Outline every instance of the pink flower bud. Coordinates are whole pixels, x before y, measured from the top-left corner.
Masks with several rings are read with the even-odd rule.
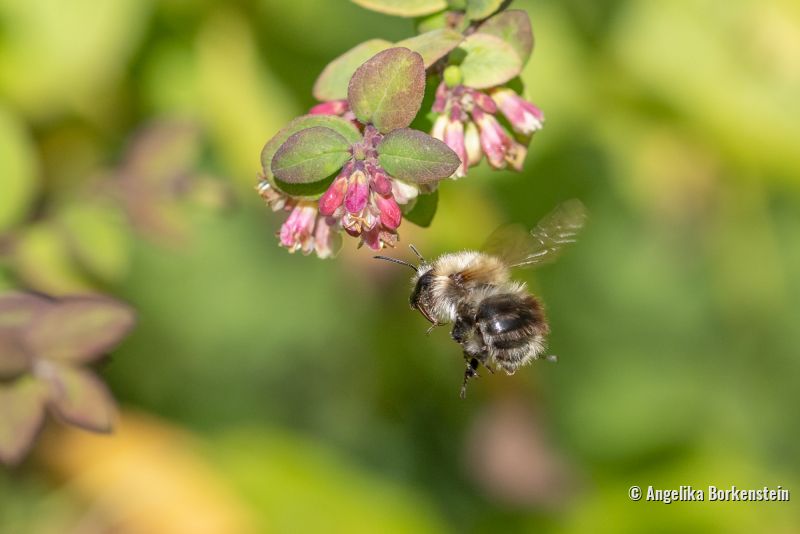
[[[338,235],[324,219],[321,218],[317,220],[314,238],[315,252],[319,258],[325,258],[332,257],[335,253],[334,243]]]
[[[329,101],[323,102],[314,106],[309,110],[309,114],[316,115],[342,115],[349,110],[348,100],[333,100]]]
[[[439,115],[436,119],[432,127],[431,136],[435,138],[444,141],[445,130],[448,123],[448,119],[446,115]]]
[[[313,239],[312,235],[317,212],[316,208],[313,204],[305,202],[300,202],[292,211],[287,219],[283,224],[280,231],[280,244],[285,247],[291,252],[299,250],[310,251],[309,247],[313,248]]]
[[[394,230],[399,226],[402,218],[402,213],[396,201],[391,197],[385,197],[377,195],[376,194],[375,199],[376,204],[380,211],[380,220],[384,227]]]
[[[446,110],[447,94],[447,87],[444,81],[438,85],[436,92],[435,99],[432,109],[435,113],[442,113]]]
[[[322,215],[327,216],[331,216],[342,205],[345,194],[348,188],[348,181],[347,176],[340,174],[333,182],[325,193],[319,198],[319,210]]]
[[[468,162],[468,166],[473,166],[478,164],[482,157],[482,152],[478,128],[474,122],[470,121],[466,124],[465,133],[465,146]]]
[[[505,158],[506,160],[513,169],[519,172],[523,169],[525,159],[527,155],[527,148],[525,145],[512,141],[511,147],[507,150]]]
[[[392,190],[392,185],[386,174],[380,170],[376,170],[372,175],[371,185],[374,191],[380,195],[386,196],[390,194]]]
[[[456,120],[450,120],[445,128],[444,142],[459,156],[461,163],[454,173],[454,177],[462,177],[466,175],[467,155],[465,144],[464,129],[463,122]]]
[[[531,103],[523,99],[512,90],[504,88],[494,91],[492,96],[503,114],[509,121],[515,131],[524,135],[529,135],[543,127],[544,117],[542,111]]]
[[[367,245],[370,249],[375,250],[380,250],[382,247],[382,243],[380,237],[380,228],[376,227],[369,231],[362,233],[362,243]]]
[[[485,93],[478,91],[472,91],[471,95],[473,98],[475,103],[486,112],[492,114],[496,113],[497,107],[494,101],[490,96]]]
[[[419,195],[419,186],[398,180],[392,180],[392,194],[398,204],[406,204]]]
[[[361,219],[353,215],[348,212],[346,212],[342,218],[342,225],[345,231],[351,236],[356,237],[360,235],[362,228]]]
[[[276,212],[284,208],[289,200],[287,196],[281,192],[277,191],[269,182],[266,178],[262,177],[257,186],[256,187],[257,192],[272,210]]]
[[[379,225],[381,213],[377,206],[370,205],[362,212],[362,231],[367,231]],[[374,196],[378,197],[377,195]]]
[[[505,155],[506,151],[511,144],[511,139],[493,115],[490,115],[482,112],[478,109],[473,109],[473,115],[480,129],[480,139],[482,148],[491,166],[495,168],[502,168],[506,166]]]
[[[369,193],[369,186],[367,178],[365,174],[362,170],[358,169],[350,175],[349,182],[344,201],[344,205],[348,212],[355,214],[361,212],[367,204]]]

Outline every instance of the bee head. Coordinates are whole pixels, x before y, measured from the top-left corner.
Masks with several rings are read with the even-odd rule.
[[[411,249],[420,260],[420,264],[416,266],[406,261],[394,258],[383,256],[374,256],[374,258],[383,260],[407,266],[414,270],[416,274],[414,277],[414,287],[410,299],[410,304],[412,309],[417,309],[428,320],[432,323],[436,323],[429,310],[430,304],[431,286],[433,279],[430,266],[423,257],[413,245],[409,245]]]
[[[436,323],[430,311],[431,291],[433,280],[433,274],[429,266],[424,264],[419,269],[415,284],[410,297],[410,307],[419,311],[426,319],[432,323]]]

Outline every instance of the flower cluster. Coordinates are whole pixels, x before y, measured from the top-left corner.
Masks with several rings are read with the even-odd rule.
[[[394,179],[381,167],[378,161],[377,147],[383,137],[373,126],[366,125],[363,140],[350,148],[354,158],[346,164],[318,201],[297,200],[275,189],[266,179],[262,179],[257,187],[258,192],[274,211],[287,210],[290,214],[278,233],[280,244],[291,252],[299,251],[306,255],[313,251],[321,258],[332,257],[336,251],[336,239],[340,230],[360,239],[360,245],[365,244],[373,250],[378,250],[385,246],[393,246],[397,241],[397,230],[402,220],[401,204],[407,204],[418,196],[420,190],[419,186]]]
[[[370,8],[389,14],[411,17],[436,14],[417,25],[418,34],[395,43],[375,38],[356,45],[329,63],[318,76],[311,92],[319,103],[275,134],[262,148],[259,193],[273,209],[291,212],[278,233],[280,245],[291,251],[327,257],[335,255],[337,239],[346,233],[374,250],[395,245],[403,218],[423,227],[431,224],[438,204],[438,181],[466,176],[469,167],[478,164],[484,155],[492,168],[521,170],[532,134],[542,127],[544,119],[541,111],[507,86],[521,86],[520,76],[533,51],[533,33],[526,11],[510,9],[505,0],[469,0],[449,3],[442,12],[442,3],[412,0],[370,0]],[[430,135],[413,127],[420,115],[433,111],[435,118]],[[433,108],[422,109],[427,82],[437,83]]]
[[[492,168],[501,169],[509,166],[517,171],[521,171],[528,148],[505,129],[496,116],[498,110],[507,120],[514,132],[528,138],[543,127],[544,117],[540,109],[522,98],[511,89],[503,87],[490,89],[488,93],[459,84],[451,88],[443,80],[437,88],[433,111],[438,114],[433,126],[432,136],[443,141],[458,154],[462,162],[454,176],[458,178],[466,175],[468,167],[478,165],[484,154]]]

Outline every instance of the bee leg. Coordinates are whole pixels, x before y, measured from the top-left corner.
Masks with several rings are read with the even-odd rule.
[[[477,370],[479,363],[478,359],[472,356],[466,366],[466,369],[464,375],[464,380],[460,392],[460,398],[466,398],[466,390],[468,383],[470,379],[479,377]],[[465,357],[469,357],[469,355],[465,353]]]
[[[437,323],[433,323],[426,331],[426,335],[430,335],[430,333],[437,327],[442,325],[438,323]]]

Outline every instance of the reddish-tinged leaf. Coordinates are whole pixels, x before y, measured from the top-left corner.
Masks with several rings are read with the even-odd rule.
[[[317,100],[324,101],[346,99],[349,81],[356,69],[366,61],[377,53],[393,46],[391,42],[381,39],[372,39],[359,44],[330,62],[319,75],[313,87],[312,94]]]
[[[25,343],[32,354],[37,358],[78,363],[87,362],[105,354],[121,341],[134,325],[135,315],[130,307],[116,300],[101,296],[88,295],[67,297],[60,299],[38,316],[25,331]]]
[[[36,434],[42,423],[44,414],[44,401],[43,388],[33,377],[24,377],[10,383],[0,383],[0,462],[7,464],[16,464],[26,455]]]
[[[350,81],[348,91],[348,98],[351,109],[361,122],[371,123],[382,133],[408,126],[416,116],[422,102],[425,86],[425,66],[421,55],[407,48],[398,47],[386,50],[377,54],[357,69]]]
[[[466,55],[460,65],[464,85],[479,89],[493,87],[504,83],[514,78],[521,72],[523,63],[515,49],[505,41],[496,36],[483,33],[475,33],[467,37],[459,47]]]
[[[12,328],[24,326],[32,321],[36,315],[49,306],[54,302],[46,297],[31,293],[15,292],[10,292],[0,295],[0,328]]]
[[[68,424],[72,424],[87,430],[105,433],[111,431],[116,414],[115,404],[108,390],[101,380],[91,371],[60,365],[48,366],[45,378],[47,384],[48,398],[48,404],[54,414]]]
[[[446,8],[447,4],[446,0],[353,0],[354,3],[371,10],[386,14],[404,17],[416,17],[431,14]]]
[[[438,29],[398,42],[395,46],[400,47],[404,47],[419,53],[422,57],[426,68],[428,68],[456,47],[462,42],[464,38],[462,34],[450,29]]]
[[[492,35],[500,38],[514,48],[522,62],[523,65],[526,64],[532,52],[534,44],[534,40],[529,17],[525,11],[519,10],[507,10],[493,17],[482,24],[477,32]]]
[[[24,374],[30,368],[30,360],[22,342],[20,329],[4,328],[0,327],[0,381],[12,379]]]
[[[460,164],[460,158],[445,143],[417,130],[404,128],[388,133],[377,147],[379,161],[381,165],[389,174],[395,178],[415,183],[432,183],[451,176]]]
[[[274,155],[290,136],[302,130],[313,127],[322,126],[332,129],[341,135],[351,143],[357,142],[363,137],[353,124],[346,120],[339,117],[326,115],[306,115],[297,118],[292,121],[267,142],[261,153],[261,161],[264,175],[272,185],[281,189],[275,181],[271,166]]]
[[[351,157],[350,150],[350,143],[342,136],[330,128],[318,126],[299,131],[292,135],[282,144],[273,157],[271,167],[276,180],[290,184],[309,184],[324,180],[340,169],[345,162]]]

